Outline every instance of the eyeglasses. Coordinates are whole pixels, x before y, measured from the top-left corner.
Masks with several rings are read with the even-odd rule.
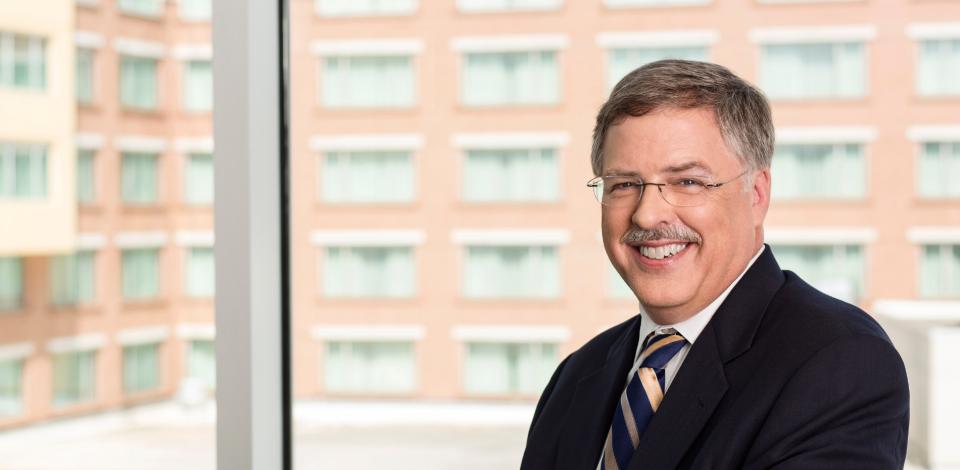
[[[596,199],[604,206],[619,208],[637,204],[647,186],[656,186],[662,198],[668,203],[677,207],[686,207],[699,206],[706,202],[708,195],[708,190],[716,189],[739,178],[748,173],[745,171],[726,181],[715,183],[711,183],[704,181],[700,178],[688,176],[680,176],[670,177],[665,183],[648,183],[631,176],[599,176],[588,181],[587,186],[593,189]]]

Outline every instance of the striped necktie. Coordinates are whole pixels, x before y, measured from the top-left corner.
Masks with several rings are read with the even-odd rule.
[[[664,366],[686,345],[686,340],[674,330],[670,329],[650,338],[638,357],[640,366],[629,382],[620,399],[605,443],[601,468],[605,470],[625,470],[638,445],[639,440],[653,415],[657,410],[663,398],[665,387],[665,379]]]

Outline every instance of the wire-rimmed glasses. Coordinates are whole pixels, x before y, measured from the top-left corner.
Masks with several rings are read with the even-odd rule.
[[[708,182],[701,178],[681,175],[668,177],[666,182],[660,183],[645,182],[634,176],[626,176],[612,175],[596,177],[587,182],[587,186],[593,189],[595,197],[602,205],[610,207],[623,207],[637,204],[647,186],[656,186],[662,198],[668,203],[677,207],[690,207],[702,205],[707,199],[709,190],[718,188],[739,178],[748,173],[745,171],[728,180],[716,183]]]

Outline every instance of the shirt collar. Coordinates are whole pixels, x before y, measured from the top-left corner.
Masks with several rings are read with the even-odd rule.
[[[639,336],[636,357],[638,356],[646,338],[651,332],[664,330],[668,328],[673,328],[679,333],[692,345],[712,318],[722,303],[746,272],[759,257],[766,247],[762,246],[748,263],[741,273],[717,298],[701,311],[686,320],[673,325],[660,325],[655,323],[644,310],[641,305],[639,314],[640,318]]]

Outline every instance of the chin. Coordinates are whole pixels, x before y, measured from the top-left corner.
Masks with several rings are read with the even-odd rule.
[[[631,286],[640,303],[647,312],[669,310],[687,304],[691,300],[691,296],[684,293],[685,289],[678,289],[678,283],[667,279],[650,280],[638,279],[636,283]],[[642,286],[638,288],[637,285]]]

